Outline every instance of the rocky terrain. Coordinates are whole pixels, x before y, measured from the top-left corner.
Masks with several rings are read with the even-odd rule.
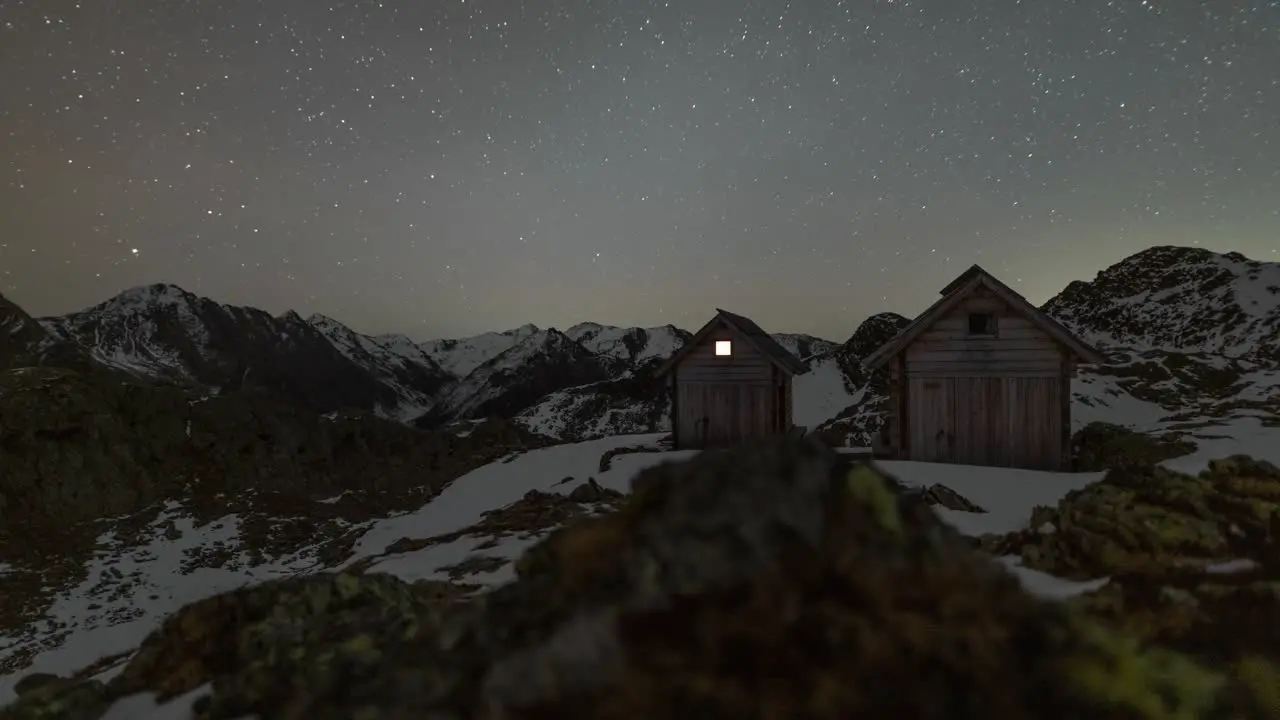
[[[707,544],[742,542],[646,504],[644,491],[627,501],[618,493],[642,467],[689,456],[661,451],[668,402],[651,371],[690,336],[676,327],[619,328],[583,322],[562,332],[527,326],[503,333],[418,344],[403,336],[365,336],[331,319],[223,306],[167,286],[150,286],[69,317],[37,320],[0,298],[0,663],[0,705],[22,689],[22,701],[0,717],[95,717],[117,698],[144,689],[168,696],[218,680],[208,717],[303,713],[332,698],[310,694],[332,671],[371,691],[335,703],[369,702],[391,715],[488,704],[486,677],[583,617],[616,616],[678,629],[681,620],[632,603],[654,576],[614,577],[586,561],[579,581],[617,580],[603,596],[586,598],[537,569],[551,548],[631,547],[660,542],[644,527],[617,520],[637,514]],[[1069,613],[1178,650],[1211,669],[1206,685],[1232,689],[1228,703],[1280,703],[1242,688],[1274,671],[1253,657],[1277,658],[1274,634],[1245,631],[1249,624],[1275,623],[1276,471],[1239,453],[1272,458],[1280,436],[1280,367],[1270,353],[1278,311],[1264,303],[1276,266],[1191,249],[1153,248],[1064,291],[1045,307],[1109,353],[1106,368],[1084,368],[1074,387],[1079,469],[1111,473],[1065,496],[1047,496],[1031,521],[956,543],[1031,571],[1102,584],[1072,591]],[[776,335],[813,369],[796,380],[796,417],[830,445],[869,446],[880,426],[885,387],[860,361],[908,322],[885,312],[865,320],[843,344],[802,336]],[[715,663],[708,648],[684,646],[691,685],[682,684],[656,646],[622,643],[644,670],[621,685],[587,684],[582,704],[604,717],[666,712],[640,698],[643,686],[710,700],[707,712],[737,712],[734,695],[763,670]],[[723,612],[726,636],[708,618],[708,636],[782,649],[778,627],[746,638],[733,624],[776,602],[830,619],[881,596],[868,585],[833,598],[805,585],[808,575],[779,575],[766,564],[738,569],[748,606],[729,605],[719,586],[693,586],[692,618]],[[430,651],[421,662],[457,664],[461,671],[406,665],[439,681],[432,699],[377,685],[417,637],[390,636],[406,622],[429,636],[483,622],[523,637]],[[813,702],[814,713],[912,709],[881,698],[846,698],[822,684],[817,657],[801,653],[788,658],[811,671],[806,689],[783,686],[779,703]],[[959,529],[1001,514],[1001,491],[981,497],[927,479],[918,498]],[[852,627],[860,649],[840,671],[852,673],[901,644]],[[692,583],[718,557],[708,545],[680,545],[692,563],[670,571]],[[1216,700],[1187,716],[1129,695],[1140,711],[1094,714],[1103,717],[1212,716]],[[219,637],[276,648],[241,669]],[[840,561],[821,543],[801,566],[838,578]],[[688,465],[690,477],[754,471],[727,457],[724,466]],[[941,594],[921,617],[972,617]],[[538,618],[498,621],[492,615],[527,599]],[[942,674],[909,681],[957,688],[980,677]],[[253,609],[314,602],[295,620]],[[989,599],[1017,617],[1023,602],[993,589]],[[900,663],[957,652],[941,640]],[[888,616],[884,631],[921,641],[918,632]],[[135,653],[143,634],[183,605],[188,606]],[[560,616],[535,610],[552,597],[571,601]],[[556,692],[538,711],[559,713],[570,695]],[[1012,627],[972,615],[995,639]],[[767,463],[776,477],[791,477],[792,465]],[[941,533],[910,519],[911,535]],[[966,571],[946,583],[987,582]],[[431,625],[458,612],[465,625]],[[295,687],[293,696],[270,695],[269,687]],[[1152,323],[1131,322],[1150,304]],[[1040,693],[1057,681],[1028,680]],[[705,502],[727,491],[711,483]]]
[[[1260,599],[1243,621],[1273,620],[1266,583],[1217,582],[1204,565],[1181,568],[1207,588],[1198,596],[1160,591],[1177,610],[1130,629],[1105,618],[1130,599],[1125,587],[1062,605],[1038,599],[938,519],[923,499],[867,466],[850,466],[816,443],[792,443],[702,457],[645,471],[635,478],[631,495],[615,512],[581,520],[539,542],[519,559],[517,580],[481,596],[463,596],[447,583],[408,583],[388,575],[351,572],[279,580],[228,592],[183,607],[147,638],[114,678],[32,676],[22,680],[17,703],[0,711],[0,718],[101,718],[107,711],[144,713],[159,700],[203,718],[349,718],[353,717],[600,718],[946,717],[951,718],[1266,718],[1280,714],[1280,674],[1266,628],[1245,643],[1197,643],[1197,619],[1232,591]],[[1161,490],[1142,479],[1124,475],[1094,486],[1094,502],[1142,500],[1135,513],[1161,522],[1127,546],[1134,560],[1183,559],[1184,523],[1161,508]],[[1268,497],[1280,476],[1241,463],[1214,468],[1215,479],[1235,478],[1233,497]],[[1037,558],[1077,558],[1079,546],[1052,533]],[[1163,632],[1185,638],[1180,651],[1138,642]],[[1242,552],[1253,546],[1243,541],[1200,544],[1205,553]],[[1127,568],[1118,551],[1097,553],[1114,571]],[[1258,540],[1255,516],[1241,534]],[[1064,531],[1072,527],[1065,512],[1054,516]]]
[[[1100,272],[1094,280],[1073,282],[1045,304],[1044,309],[1069,328],[1100,346],[1126,348],[1138,351],[1162,350],[1181,353],[1219,355],[1264,364],[1280,363],[1280,264],[1250,260],[1237,253],[1219,254],[1205,249],[1161,246],[1142,251]]]

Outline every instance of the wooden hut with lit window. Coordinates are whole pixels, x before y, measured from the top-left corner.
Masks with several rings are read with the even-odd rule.
[[[717,314],[657,371],[658,376],[668,378],[672,401],[671,418],[673,447],[677,449],[701,449],[741,446],[763,438],[804,431],[793,426],[792,377],[807,372],[807,366],[751,320],[740,315],[717,309]]]
[[[880,445],[885,456],[908,460],[1060,471],[1071,467],[1071,383],[1079,364],[1104,364],[1104,356],[976,264],[941,290],[941,298],[862,363],[868,370],[889,369],[890,402]]]

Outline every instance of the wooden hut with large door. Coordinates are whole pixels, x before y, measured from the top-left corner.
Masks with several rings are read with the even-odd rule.
[[[863,362],[871,370],[889,366],[891,402],[885,436],[887,455],[901,459],[1061,471],[1071,466],[1071,382],[1079,363],[1104,363],[1101,354],[976,264],[940,291],[943,297]]]
[[[717,315],[695,334],[691,340],[658,369],[658,376],[668,376],[672,395],[671,423],[674,447],[681,449],[729,447],[747,444],[760,438],[785,434],[792,430],[792,377],[807,372],[807,367],[750,319],[717,308]]]

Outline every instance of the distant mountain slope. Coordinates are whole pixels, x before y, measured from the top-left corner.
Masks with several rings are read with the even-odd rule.
[[[692,333],[669,325],[641,328],[582,322],[562,333],[528,324],[507,331],[417,343],[402,335],[366,336],[333,319],[315,314],[305,322],[293,312],[275,318],[262,311],[218,304],[167,284],[132,289],[87,311],[39,321],[61,344],[28,329],[9,338],[8,356],[23,364],[47,363],[49,353],[91,354],[100,362],[144,377],[184,382],[218,390],[249,388],[269,392],[300,406],[325,412],[348,406],[427,426],[486,417],[514,418],[555,438],[580,439],[618,432],[649,432],[668,428],[668,391],[645,374],[688,342]],[[1089,340],[1109,349],[1122,367],[1151,351],[1190,357],[1189,366],[1202,362],[1198,356],[1227,358],[1247,376],[1250,367],[1280,367],[1280,265],[1194,248],[1154,247],[1106,268],[1091,281],[1073,282],[1044,306],[1046,311]],[[776,333],[771,336],[815,371],[797,383],[797,424],[857,427],[856,435],[866,441],[883,416],[884,378],[863,369],[860,361],[889,339],[909,321],[890,311],[867,318],[843,344],[802,334]],[[1142,361],[1165,364],[1164,355]]]
[[[88,352],[74,343],[55,336],[18,306],[0,294],[0,370],[36,366],[53,366],[84,370],[94,364]]]
[[[625,361],[633,365],[641,364],[656,358],[668,358],[691,338],[693,334],[670,325],[650,328],[626,328],[583,322],[571,327],[564,333],[592,353]]]
[[[490,332],[466,338],[429,340],[418,346],[442,367],[456,378],[463,378],[480,366],[534,334],[540,332],[539,328],[530,323],[516,329],[500,332]]]
[[[670,396],[663,378],[656,377],[655,372],[665,358],[655,357],[650,360],[611,379],[568,388],[547,394],[515,417],[515,422],[534,433],[564,441],[575,441],[601,438],[614,435],[670,431]]]
[[[814,357],[824,355],[835,349],[839,345],[831,341],[805,334],[783,333],[771,333],[771,337],[800,360],[807,360]]]
[[[225,305],[193,295],[176,286],[160,284],[130,289],[99,305],[60,317],[42,318],[39,322],[54,335],[86,348],[99,362],[143,377],[163,379],[212,388],[217,391],[247,389],[270,393],[296,406],[322,412],[345,408],[392,411],[402,402],[396,391],[344,356],[327,337],[293,311],[276,318],[258,309]]]
[[[534,404],[549,393],[568,388],[609,379],[624,370],[624,362],[613,358],[594,354],[564,334],[554,329],[532,331],[513,346],[478,366],[465,377],[445,390],[431,413],[421,419],[420,425],[435,426],[441,423],[488,417],[511,417]]]
[[[1160,246],[1147,249],[1101,271],[1092,281],[1074,281],[1044,305],[1044,310],[1086,339],[1103,346],[1208,353],[1280,362],[1280,263],[1255,262],[1237,253],[1220,254],[1198,248]]]
[[[425,351],[405,336],[392,334],[371,337],[355,332],[337,320],[318,314],[314,314],[306,320],[331,342],[347,359],[368,371],[397,392],[399,417],[408,421],[429,410],[435,403],[434,396],[454,378]]]

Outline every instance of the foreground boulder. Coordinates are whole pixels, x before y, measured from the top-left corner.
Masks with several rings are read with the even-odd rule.
[[[1104,422],[1092,422],[1079,430],[1072,436],[1072,449],[1077,471],[1082,472],[1102,471],[1117,468],[1126,468],[1150,466],[1161,461],[1190,454],[1196,450],[1196,444],[1174,433],[1156,437],[1121,426]]]
[[[1018,582],[940,523],[923,499],[898,493],[893,483],[866,466],[849,467],[817,445],[792,443],[700,457],[643,471],[619,511],[556,531],[518,561],[519,580],[483,596],[456,599],[437,585],[408,584],[384,575],[321,575],[260,585],[195,603],[174,614],[111,682],[39,680],[1,718],[98,718],[120,697],[147,691],[168,699],[209,688],[193,709],[201,718],[700,718],[1191,718],[1266,717],[1267,691],[1280,677],[1260,660],[1217,673],[1173,652],[1142,648],[1061,605],[1046,604],[1024,593]]]
[[[1185,475],[1150,465],[1111,470],[1102,481],[1067,495],[1056,508],[1038,508],[1029,530],[995,543],[997,554],[1018,553],[1023,565],[1061,576],[1081,579],[1110,578],[1100,590],[1072,601],[1081,609],[1121,627],[1135,637],[1175,648],[1212,662],[1234,662],[1250,654],[1280,659],[1280,468],[1244,456],[1214,460],[1200,476]]]
[[[1280,557],[1280,468],[1244,456],[1212,461],[1208,470],[1195,477],[1150,464],[1112,470],[1099,482],[1066,495],[1056,508],[1038,510],[1032,522],[1033,530],[1015,547],[1026,565],[1058,575],[1085,578],[1128,572],[1159,572],[1170,568],[1207,567],[1231,559]]]

